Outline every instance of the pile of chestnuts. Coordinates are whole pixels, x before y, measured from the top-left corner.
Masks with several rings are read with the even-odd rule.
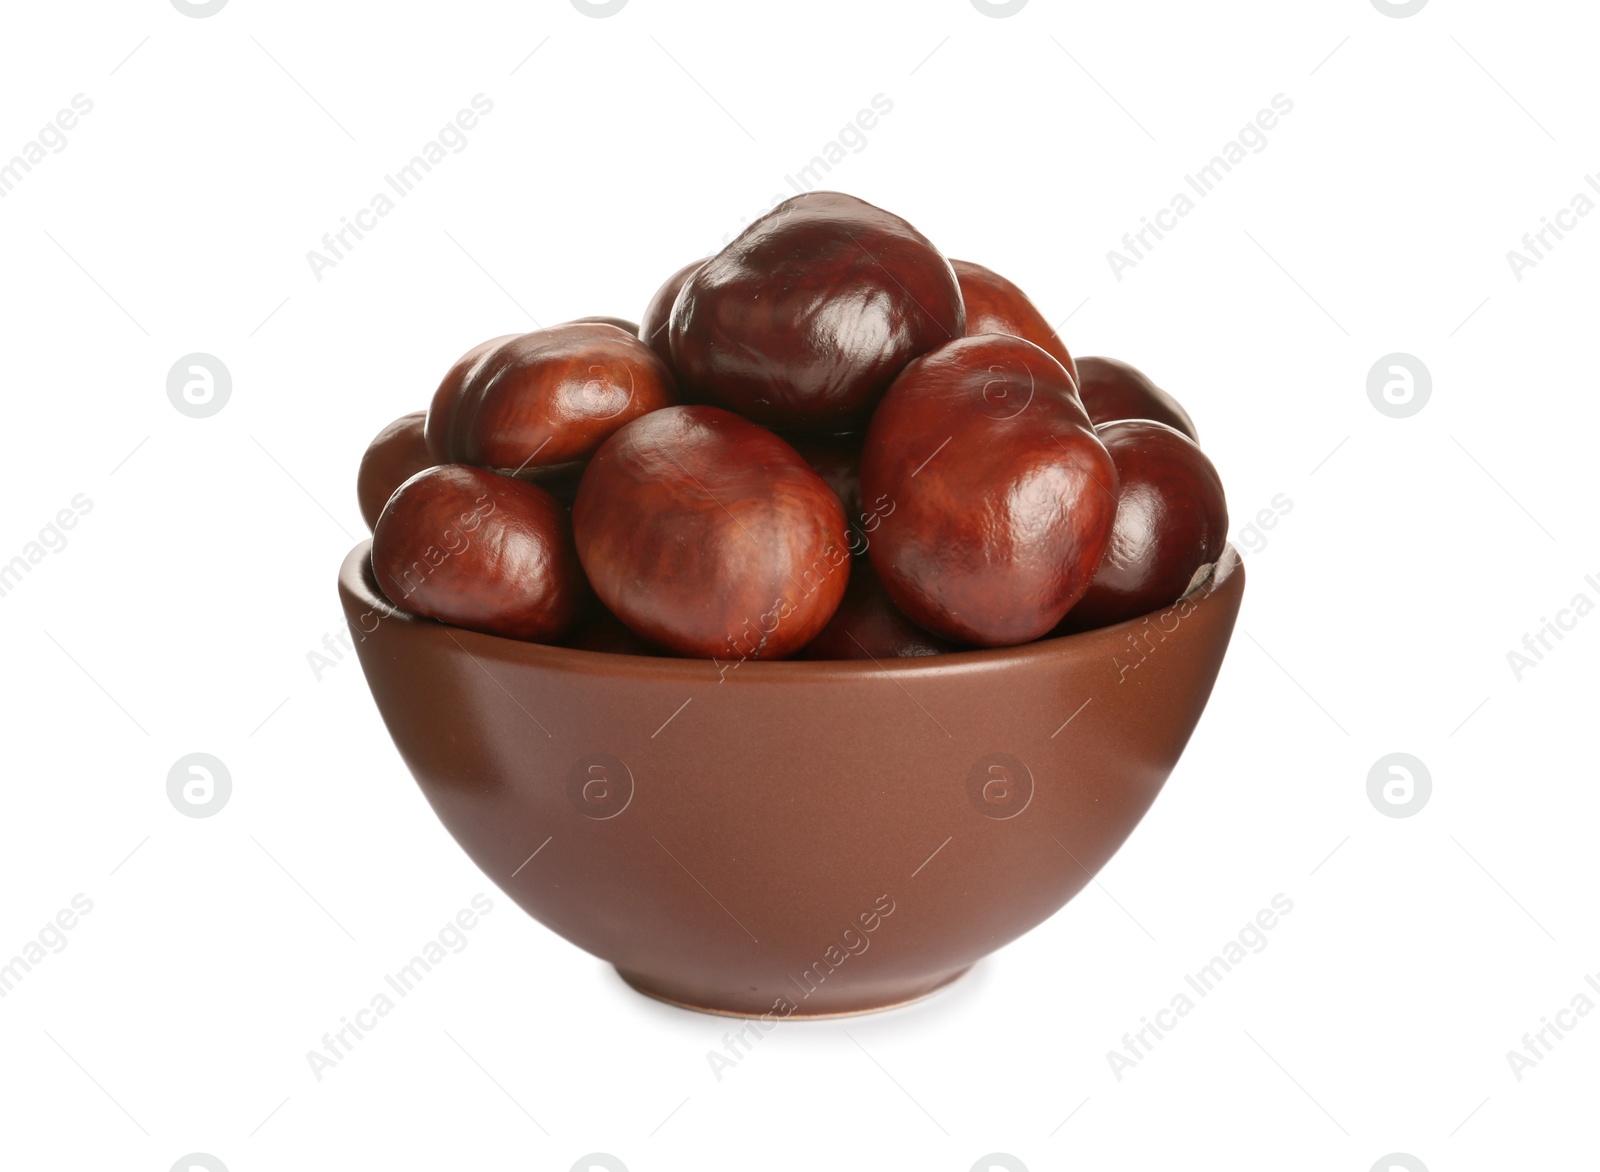
[[[1228,521],[1222,485],[1183,407],[1135,368],[1107,358],[1076,359],[1019,287],[980,265],[948,260],[908,222],[849,195],[815,191],[781,203],[715,255],[674,272],[634,322],[600,316],[485,341],[446,371],[427,410],[395,420],[374,439],[361,463],[357,495],[373,534],[372,565],[378,586],[399,609],[479,632],[596,651],[730,660],[896,658],[1020,644],[1137,618],[1176,601],[1223,552]]]

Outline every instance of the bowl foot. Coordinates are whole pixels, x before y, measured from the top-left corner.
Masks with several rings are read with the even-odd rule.
[[[725,1000],[707,989],[697,995],[664,987],[647,976],[617,968],[618,975],[634,990],[650,998],[685,1009],[707,1014],[738,1018],[758,1018],[819,1020],[857,1016],[904,1007],[929,998],[958,980],[972,969],[970,965],[941,976],[895,989],[883,989],[835,998],[812,1007],[798,997],[794,990],[779,990],[770,994],[752,991]]]

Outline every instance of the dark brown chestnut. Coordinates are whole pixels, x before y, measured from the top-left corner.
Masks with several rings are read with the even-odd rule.
[[[1022,290],[1010,280],[983,266],[968,261],[952,260],[966,309],[966,336],[990,333],[1004,334],[1022,338],[1039,346],[1063,364],[1075,385],[1078,380],[1078,372],[1074,358],[1053,327]]]
[[[1086,630],[1149,614],[1176,601],[1188,588],[1199,568],[1216,562],[1226,543],[1228,515],[1222,482],[1210,460],[1189,437],[1161,422],[1129,419],[1100,426],[1096,430],[1116,466],[1118,477],[1118,506],[1107,551],[1087,592],[1065,617],[1063,632]]]
[[[373,571],[380,588],[399,609],[472,630],[538,642],[554,642],[568,629],[590,597],[576,556],[566,511],[547,491],[532,484],[466,465],[441,465],[409,478],[389,499],[375,527],[372,550]]]
[[[503,344],[519,336],[514,333],[492,338],[475,346],[464,354],[449,368],[431,400],[424,431],[426,445],[435,464],[453,462],[449,454],[450,444],[444,430],[453,421],[467,378],[485,358]]]
[[[424,436],[425,411],[417,411],[395,420],[378,433],[366,450],[360,462],[357,481],[358,504],[364,520],[370,529],[374,528],[385,504],[396,488],[413,475],[438,463],[428,453]]]
[[[448,462],[471,464],[531,479],[547,469],[583,462],[617,427],[676,400],[674,379],[661,360],[635,336],[610,324],[569,323],[505,339],[475,359],[458,362],[436,395],[427,426],[431,450],[443,452]],[[458,391],[448,389],[462,363]]]
[[[1095,425],[1130,419],[1148,419],[1171,426],[1198,443],[1198,433],[1190,416],[1174,397],[1154,384],[1144,373],[1124,362],[1106,357],[1086,357],[1079,360],[1079,396]]]
[[[958,339],[909,364],[884,397],[868,431],[860,471],[864,499],[884,498],[894,506],[869,545],[868,555],[894,602],[917,624],[948,639],[984,646],[1021,644],[1049,633],[1089,586],[1110,536],[1116,505],[1116,472],[1060,362],[1023,339],[994,334]]]
[[[929,656],[959,650],[958,646],[936,636],[916,625],[893,603],[867,557],[852,563],[850,581],[837,611],[816,638],[798,653],[796,658],[810,660],[884,659]]]
[[[790,445],[771,432],[728,411],[711,406],[685,405],[658,410],[621,428],[596,452],[584,474],[572,514],[578,554],[599,599],[631,629],[651,642],[688,656],[739,660],[783,658],[810,642],[834,614],[851,573],[843,510],[837,497]]]
[[[654,293],[642,313],[637,332],[639,337],[672,369],[672,364],[668,333],[673,306],[684,284],[710,258],[703,258],[686,265],[674,272]]]
[[[669,331],[672,366],[686,384],[703,390],[750,419],[780,429],[812,432],[845,431],[862,425],[887,387],[908,361],[964,332],[965,314],[957,279],[948,261],[906,221],[855,198],[831,191],[796,195],[756,221],[688,278],[674,305]]]

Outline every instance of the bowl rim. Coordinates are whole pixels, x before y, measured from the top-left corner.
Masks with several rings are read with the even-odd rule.
[[[360,618],[377,615],[371,628],[357,619],[350,634],[360,643],[387,621],[418,632],[429,629],[442,632],[473,658],[543,667],[575,674],[615,676],[621,674],[699,684],[711,678],[749,683],[822,682],[872,677],[906,680],[993,669],[1079,655],[1109,654],[1116,649],[1126,650],[1130,632],[1188,599],[1204,598],[1225,589],[1242,588],[1243,558],[1230,541],[1207,574],[1178,599],[1150,612],[1108,626],[1007,647],[972,649],[917,657],[847,660],[725,660],[667,656],[644,656],[543,644],[463,628],[403,611],[387,599],[378,588],[371,563],[371,536],[352,547],[339,571],[339,593],[366,609]]]

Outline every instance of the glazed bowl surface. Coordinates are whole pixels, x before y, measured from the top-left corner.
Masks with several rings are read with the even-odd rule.
[[[886,1008],[923,997],[1055,913],[1099,872],[1149,808],[1197,725],[1224,657],[1242,597],[1245,570],[1230,545],[1207,580],[1170,608],[1114,626],[1016,647],[892,661],[732,662],[630,656],[546,646],[454,628],[397,611],[375,587],[368,540],[351,551],[339,574],[339,593],[370,689],[397,748],[440,820],[484,873],[539,922],[612,965],[640,992],[696,1009],[752,1017],[828,1016]]]

